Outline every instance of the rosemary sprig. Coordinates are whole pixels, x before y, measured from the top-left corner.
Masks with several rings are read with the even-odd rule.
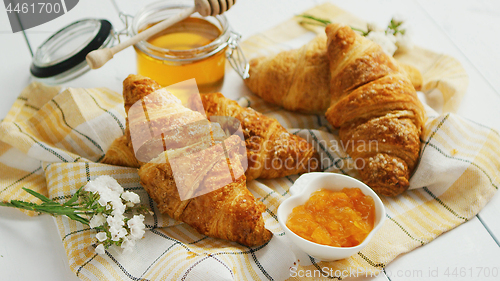
[[[0,206],[12,207],[36,212],[49,214],[53,216],[60,216],[58,215],[66,216],[71,219],[80,222],[84,224],[89,225],[89,218],[88,220],[87,215],[93,213],[94,209],[89,208],[85,205],[75,204],[75,203],[80,195],[82,188],[79,189],[72,197],[72,198],[63,204],[58,203],[35,191],[23,187],[23,190],[40,199],[42,202],[41,204],[37,204],[18,200],[12,200],[9,202],[0,202]],[[86,217],[82,217],[82,215],[86,216]]]
[[[326,27],[327,25],[331,23],[331,21],[326,19],[322,19],[308,14],[301,14],[296,16],[307,19],[312,21],[300,21],[300,23],[317,25]],[[360,32],[362,36],[365,36],[369,34],[371,30],[364,31],[364,30],[356,28],[351,26],[351,29],[355,31]]]
[[[63,203],[59,203],[35,191],[23,187],[24,192],[25,191],[42,201],[38,204],[19,200],[13,200],[0,202],[0,206],[10,207],[48,214],[55,216],[65,216],[72,220],[77,221],[97,231],[95,237],[97,240],[97,245],[94,250],[100,254],[105,254],[105,249],[113,245],[119,246],[128,252],[132,251],[135,241],[142,238],[145,232],[144,218],[144,214],[152,213],[147,207],[140,204],[140,197],[136,193],[129,191],[125,191],[114,178],[106,175],[90,181],[75,192],[70,199]]]
[[[395,35],[398,33],[404,35],[406,31],[405,29],[400,29],[403,23],[403,21],[398,21],[393,18],[392,18],[385,32],[386,32],[387,35],[389,33]]]
[[[308,14],[299,14],[301,15],[297,15],[297,17],[301,17],[306,19],[313,20],[313,22],[305,21],[301,21],[301,23],[314,24],[323,26],[327,27],[326,26],[331,23],[331,21],[324,19],[318,18]]]
[[[399,33],[403,35],[405,34],[406,30],[401,28],[404,22],[396,20],[393,17],[385,30],[385,34],[390,34],[395,35]],[[308,14],[301,14],[296,16],[303,18],[308,20],[306,21],[300,21],[301,24],[309,24],[323,26],[325,27],[332,22],[326,19],[322,19]],[[357,28],[351,26],[351,29],[358,32],[363,36],[367,36],[370,32],[374,31],[368,25],[366,31],[361,29]]]

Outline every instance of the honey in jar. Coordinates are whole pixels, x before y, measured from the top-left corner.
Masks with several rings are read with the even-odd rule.
[[[305,204],[295,207],[287,220],[286,225],[291,231],[305,239],[320,244],[338,247],[352,247],[360,245],[374,227],[375,213],[375,205],[373,199],[369,196],[364,195],[359,188],[345,188],[340,191],[335,191],[324,189],[319,190],[313,193]]]
[[[224,80],[225,66],[225,51],[227,39],[221,37],[224,32],[212,22],[204,18],[198,17],[190,17],[166,29],[162,32],[148,39],[147,44],[137,45],[135,47],[137,55],[137,66],[138,74],[155,79],[161,86],[167,86],[190,79],[195,78],[200,92],[205,93],[219,91],[222,86]],[[140,30],[145,30],[155,23],[148,25]]]

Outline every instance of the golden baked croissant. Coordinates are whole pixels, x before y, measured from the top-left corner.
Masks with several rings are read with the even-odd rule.
[[[245,173],[248,180],[259,178],[276,178],[300,173],[320,170],[319,156],[311,145],[303,139],[286,131],[277,120],[263,115],[250,108],[243,108],[234,101],[226,98],[221,93],[201,94],[202,105],[195,104],[196,99],[191,99],[190,107],[202,111],[203,107],[208,117],[213,116],[230,116],[240,120],[247,150],[248,168]],[[135,159],[134,152],[130,141],[125,141],[130,139],[129,126],[127,121],[126,137],[116,139],[111,146],[102,162],[108,164],[133,167],[140,167],[140,162]],[[148,78],[141,78],[137,77],[133,80],[128,78],[124,82],[124,92],[126,113],[131,105],[140,98],[148,95],[161,87]]]
[[[258,57],[250,61],[249,76],[244,82],[252,92],[266,101],[280,106],[291,111],[314,114],[323,114],[328,108],[330,104],[329,81],[330,83],[329,62],[326,50],[326,35],[319,35],[301,48],[282,52],[270,57]],[[400,64],[405,70],[416,90],[420,90],[422,86],[422,75],[415,67],[404,64]]]
[[[339,134],[340,138],[352,159],[356,161],[362,180],[378,193],[383,195],[392,196],[398,195],[409,187],[409,178],[419,157],[420,145],[419,139],[426,117],[424,109],[416,94],[415,90],[407,76],[393,58],[385,54],[379,45],[355,33],[350,27],[338,24],[331,24],[326,27],[327,40],[327,51],[330,64],[330,86],[331,104],[326,113],[327,120],[335,127],[340,127]]]
[[[141,183],[158,205],[160,211],[167,214],[173,218],[186,223],[202,234],[237,242],[249,246],[256,246],[264,243],[271,238],[272,233],[265,228],[261,213],[265,211],[264,203],[256,200],[246,187],[246,180],[241,165],[231,165],[232,173],[242,175],[223,187],[218,189],[220,182],[225,180],[228,163],[225,157],[216,158],[221,155],[221,151],[213,152],[207,149],[200,152],[181,157],[176,163],[181,165],[190,162],[210,163],[211,168],[202,176],[200,182],[194,183],[198,185],[203,184],[205,189],[214,191],[186,200],[181,200],[177,189],[172,170],[172,162],[161,161],[164,155],[161,155],[156,159],[140,168],[139,173]],[[230,163],[239,163],[238,155],[232,147],[237,147],[237,144],[230,143],[241,140],[236,135],[226,140]]]
[[[239,120],[241,124],[246,145],[248,164],[248,168],[246,174],[248,180],[259,178],[277,178],[300,173],[316,171],[320,170],[319,156],[312,146],[305,140],[298,136],[291,134],[275,119],[266,116],[250,108],[243,108],[236,102],[226,98],[220,93],[213,93],[209,94],[201,94],[201,100],[207,117],[214,116],[230,116]]]
[[[329,61],[326,52],[326,36],[320,35],[299,49],[286,51],[279,53],[276,56],[255,58],[250,61],[249,78],[245,79],[244,81],[251,91],[259,96],[266,101],[283,107],[288,110],[306,113],[313,113],[320,114],[324,113],[329,106],[329,84],[330,76],[328,70]]]
[[[106,164],[129,167],[138,168],[142,165],[136,158],[133,150],[131,146],[129,146],[129,141],[125,135],[115,139],[107,151],[104,157],[101,162]]]
[[[202,114],[185,108],[177,98],[159,86],[153,79],[131,74],[124,82],[124,101],[127,114],[127,125],[125,139],[130,142],[125,145],[122,137],[115,141],[116,145],[129,151],[121,154],[112,152],[116,155],[134,155],[134,145],[138,153],[136,158],[143,157],[148,161],[139,162],[139,174],[143,187],[157,204],[159,210],[175,219],[186,223],[202,234],[237,242],[249,246],[264,244],[273,234],[265,228],[262,212],[266,210],[262,202],[256,200],[246,187],[246,180],[241,162],[240,148],[244,145],[239,137],[234,135],[222,140],[225,145],[215,143],[215,139],[221,140],[220,135],[222,131],[211,125]],[[161,135],[151,138],[155,133],[161,129]],[[112,161],[112,154],[106,160]],[[133,163],[130,159],[122,162]]]

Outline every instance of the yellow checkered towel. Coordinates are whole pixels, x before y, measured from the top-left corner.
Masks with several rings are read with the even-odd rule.
[[[267,244],[251,248],[234,243],[201,235],[188,226],[159,213],[155,204],[140,185],[136,169],[99,164],[112,141],[124,133],[125,116],[121,94],[105,89],[61,89],[33,83],[24,89],[0,126],[0,200],[34,200],[20,188],[30,188],[57,200],[67,200],[80,186],[101,175],[111,175],[127,190],[137,192],[141,197],[142,203],[154,210],[154,215],[146,219],[147,230],[144,238],[137,243],[133,254],[123,255],[121,249],[109,248],[104,255],[97,255],[94,250],[96,244],[95,233],[86,226],[63,217],[55,218],[72,270],[81,280],[184,280],[188,279],[209,280],[281,280],[298,278],[307,270],[316,277],[328,277],[339,280],[354,271],[375,274],[399,255],[410,251],[431,241],[439,235],[465,222],[476,215],[498,189],[500,164],[500,134],[495,131],[451,113],[458,105],[467,85],[467,76],[458,62],[451,57],[416,48],[409,53],[398,55],[398,59],[419,67],[424,77],[423,92],[428,101],[436,101],[443,113],[438,113],[428,108],[429,118],[423,138],[420,163],[411,179],[411,190],[395,198],[383,198],[388,218],[381,229],[365,249],[350,258],[333,262],[322,262],[309,256],[292,245],[277,222],[276,212],[279,204],[289,196],[289,189],[298,176],[292,176],[269,180],[255,180],[248,183],[248,187],[255,196],[267,206],[264,216],[266,227],[275,234]],[[309,116],[289,112],[265,103],[257,97],[244,93],[253,108],[277,119],[293,133],[297,134],[311,142],[324,159],[329,159],[328,171],[353,175],[351,160],[341,148],[330,144],[338,140],[338,135],[321,116]],[[268,31],[249,38],[242,46],[248,57],[285,48],[287,43],[311,33],[293,19]],[[306,13],[362,27],[364,22],[329,4],[312,9]],[[233,92],[231,98],[239,98]]]

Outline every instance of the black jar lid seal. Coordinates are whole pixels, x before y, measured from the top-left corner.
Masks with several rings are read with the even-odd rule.
[[[111,43],[113,36],[113,30],[110,22],[103,19],[85,19],[73,23],[65,27],[58,31],[50,37],[38,48],[31,65],[30,70],[33,76],[39,78],[48,78],[59,75],[80,65],[84,62],[87,54],[92,51],[102,48]]]

